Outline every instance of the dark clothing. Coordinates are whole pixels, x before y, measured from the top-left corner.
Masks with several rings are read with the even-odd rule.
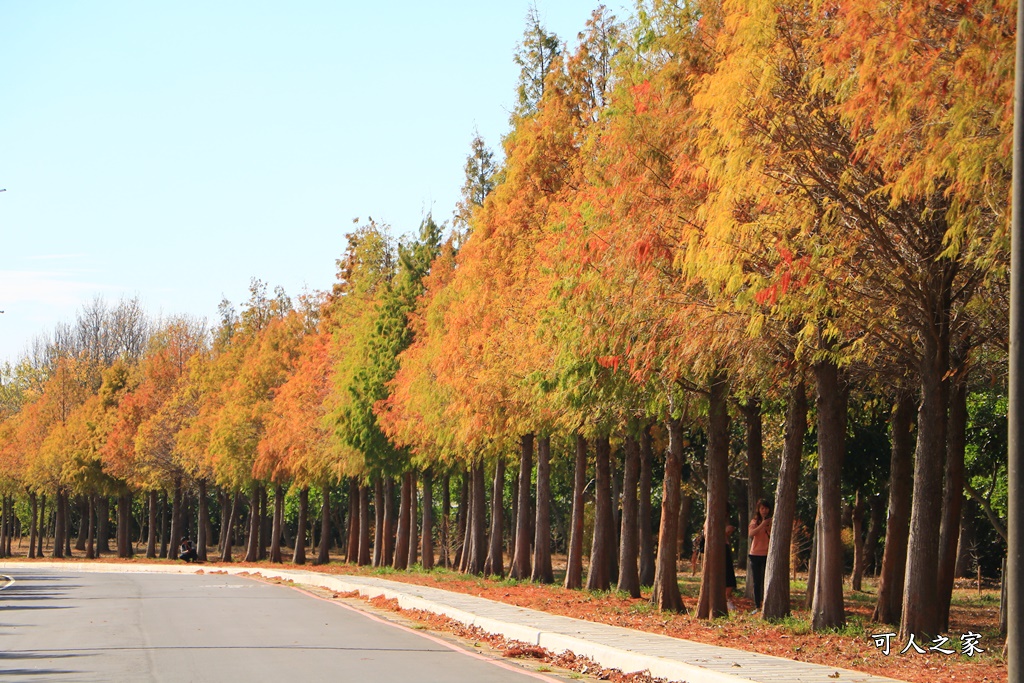
[[[725,559],[726,587],[735,589],[737,584],[730,544],[726,541],[725,548]]]
[[[756,608],[761,610],[763,597],[767,557],[766,555],[748,555],[748,565],[749,569],[748,574],[751,578],[754,591],[754,599]]]
[[[188,563],[197,560],[197,552],[194,546],[190,540],[186,540],[181,543],[179,555],[179,559],[183,560]]]

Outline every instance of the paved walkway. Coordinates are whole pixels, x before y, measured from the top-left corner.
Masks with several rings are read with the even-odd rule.
[[[433,612],[508,638],[536,645],[557,653],[567,650],[592,659],[604,667],[630,672],[647,670],[656,677],[689,683],[887,683],[896,680],[859,672],[797,661],[554,615],[464,594],[373,577],[338,575],[264,567],[259,568],[210,567],[206,571],[225,571],[232,574],[257,573],[265,577],[287,579],[303,584],[321,586],[336,592],[357,592],[364,596],[396,599],[401,607]],[[62,562],[44,564],[69,571],[133,572],[148,571],[176,573],[194,573],[197,567],[181,565],[102,564]],[[9,566],[26,567],[24,563],[0,563],[0,569]]]

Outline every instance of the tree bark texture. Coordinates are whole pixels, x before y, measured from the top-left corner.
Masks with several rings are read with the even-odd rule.
[[[775,504],[770,534],[762,612],[764,619],[781,619],[790,614],[790,565],[792,536],[799,486],[804,437],[806,433],[808,405],[805,384],[801,378],[791,389],[786,416],[783,455],[779,473]]]
[[[514,579],[528,579],[531,575],[531,559],[530,548],[531,540],[529,519],[531,482],[532,478],[534,438],[534,434],[526,434],[521,436],[520,443],[520,458],[518,480],[518,499],[516,505],[516,518],[515,551],[512,561],[509,576]]]
[[[158,517],[158,512],[159,498],[157,490],[153,490],[148,493],[148,522],[146,558],[157,558]]]
[[[920,636],[937,636],[941,630],[937,594],[937,572],[939,556],[939,531],[942,512],[943,471],[946,458],[948,403],[949,336],[948,327],[948,313],[935,315],[934,324],[922,334],[923,350],[920,375],[921,383],[921,401],[918,411],[918,437],[914,463],[913,491],[907,557],[907,571],[904,583],[904,598],[899,635],[900,639],[908,639],[911,633]]]
[[[274,491],[274,507],[269,559],[273,563],[283,563],[283,558],[281,544],[284,504],[284,487],[280,484],[276,484]]]
[[[207,488],[207,481],[201,477],[198,482],[199,495],[198,506],[197,554],[197,559],[204,562],[208,560],[207,548],[209,541],[209,506]]]
[[[533,581],[548,584],[554,581],[551,553],[552,538],[550,516],[551,499],[550,476],[550,436],[545,435],[538,438],[537,451],[536,513],[534,528],[534,546],[533,565],[531,577]]]
[[[394,547],[396,527],[396,512],[394,502],[394,480],[390,477],[384,478],[384,501],[383,534],[382,540],[383,546],[383,556],[382,560],[383,566],[391,566],[394,558]]]
[[[818,470],[818,509],[820,529],[815,587],[812,605],[812,629],[819,630],[841,628],[845,622],[843,595],[843,562],[840,479],[845,448],[845,431],[846,395],[840,384],[839,369],[834,363],[826,361],[814,365],[817,390],[819,463]]]
[[[649,425],[644,428],[641,435],[640,452],[640,469],[638,511],[639,554],[639,578],[641,586],[649,586],[653,584],[655,571],[654,554],[654,542],[652,512],[652,478],[653,456],[653,440]]]
[[[373,552],[372,567],[379,567],[383,565],[384,551],[384,490],[382,477],[378,475],[374,481],[374,501],[375,519]]]
[[[407,566],[412,567],[417,563],[418,559],[419,540],[417,530],[417,514],[418,492],[417,473],[411,470],[408,474],[410,481],[409,533],[409,544],[407,556]]]
[[[486,576],[504,576],[503,556],[504,552],[503,534],[504,530],[504,509],[503,498],[505,479],[505,463],[503,458],[499,456],[496,461],[492,486],[491,509],[491,520],[488,551],[483,570]]]
[[[244,560],[246,562],[256,562],[258,559],[258,550],[260,519],[259,505],[260,503],[260,488],[257,484],[253,483],[250,495],[249,514],[249,527],[247,543],[247,551]]]
[[[585,437],[577,433],[575,437],[575,453],[574,476],[570,536],[567,557],[567,564],[564,587],[568,589],[577,589],[582,588],[582,568],[584,525],[584,490],[586,485],[587,445]]]
[[[422,568],[428,572],[434,568],[433,523],[433,473],[429,467],[424,472],[422,478],[423,493],[422,514]]]
[[[359,540],[358,558],[357,562],[359,566],[366,566],[371,564],[372,558],[370,527],[370,489],[368,485],[364,483],[359,485]]]
[[[411,480],[408,472],[401,477],[401,487],[396,544],[392,567],[399,570],[407,569],[410,539],[411,505]]]
[[[729,424],[727,406],[729,387],[725,372],[718,371],[710,380],[708,424],[707,467],[707,489],[704,566],[698,602],[697,616],[700,620],[728,615],[728,610],[725,592],[726,530],[728,523],[728,488]]]
[[[652,597],[653,604],[661,611],[683,611],[683,604],[678,585],[677,574],[677,549],[676,545],[678,513],[680,499],[683,461],[683,430],[681,420],[673,418],[668,421],[669,443],[663,481],[662,510],[659,528],[655,576]]]
[[[890,432],[891,450],[887,522],[883,556],[875,609],[872,617],[873,621],[896,625],[901,617],[911,506],[914,441],[912,426],[914,405],[910,393],[904,393],[896,400],[890,420]]]
[[[589,569],[586,586],[588,590],[608,590],[611,586],[611,565],[615,560],[613,553],[614,540],[612,527],[613,523],[611,492],[610,442],[608,436],[600,436],[595,439],[596,471],[595,496],[595,517]]]
[[[347,563],[358,563],[361,518],[361,512],[359,496],[360,490],[359,481],[354,477],[349,478],[349,519],[347,539],[347,545],[345,557]]]
[[[221,562],[230,562],[232,559],[232,548],[234,540],[234,522],[238,512],[239,492],[237,489],[233,492],[230,509],[230,513],[222,520],[222,526],[224,529],[224,539],[222,547]]]
[[[293,552],[292,563],[299,565],[304,565],[306,561],[306,547],[308,531],[308,494],[309,490],[307,486],[303,486],[299,492],[299,504],[297,526]]]
[[[962,378],[951,385],[947,437],[947,446],[944,481],[942,521],[940,526],[939,561],[937,577],[939,622],[940,630],[944,632],[949,629],[949,612],[954,581],[958,542],[962,516],[967,422],[967,378]]]
[[[117,553],[119,558],[129,558],[133,556],[133,550],[131,534],[132,520],[131,510],[132,504],[132,495],[129,493],[122,493],[118,498],[117,521]]]
[[[317,558],[315,564],[320,565],[324,565],[330,562],[331,524],[330,523],[331,501],[330,486],[329,482],[324,481],[322,485],[321,531]]]
[[[625,438],[623,478],[621,501],[622,508],[619,553],[619,570],[617,590],[628,593],[633,598],[640,598],[639,560],[638,491],[640,460],[640,444],[634,436],[627,434]]]

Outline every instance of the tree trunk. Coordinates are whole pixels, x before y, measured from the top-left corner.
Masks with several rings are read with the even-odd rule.
[[[378,475],[374,481],[374,509],[375,515],[374,542],[372,566],[377,567],[383,566],[384,560],[384,513],[385,508],[384,499],[384,488],[382,476]]]
[[[819,564],[820,534],[820,514],[816,511],[815,521],[812,533],[812,540],[808,565],[808,575],[805,602],[805,608],[810,610],[813,603],[815,590],[817,570]]]
[[[331,501],[330,486],[329,482],[325,481],[322,484],[322,495],[321,522],[320,541],[315,565],[327,565],[330,561],[331,524],[330,526]]]
[[[649,586],[653,584],[655,571],[654,556],[654,542],[652,520],[652,478],[653,456],[653,442],[649,425],[644,428],[641,437],[638,517],[639,549],[639,578],[641,586]]]
[[[719,371],[711,378],[709,397],[707,460],[707,490],[704,565],[698,602],[697,618],[704,619],[728,615],[726,595],[726,527],[728,523],[728,489],[729,421],[727,407],[729,385],[727,377],[723,371]]]
[[[148,519],[147,542],[146,558],[157,558],[158,515],[159,499],[159,493],[155,490],[151,490],[148,494]]]
[[[518,475],[512,477],[511,486],[511,496],[510,515],[507,541],[508,543],[508,554],[510,558],[514,558],[516,551],[518,520],[519,488],[520,479]]]
[[[564,587],[568,589],[582,589],[582,569],[584,522],[584,490],[586,485],[587,445],[586,439],[578,432],[575,436],[576,445],[573,492],[569,546],[567,553],[567,563]]]
[[[890,624],[898,624],[902,608],[911,504],[914,439],[912,434],[913,402],[911,397],[904,393],[896,400],[891,417],[890,426],[891,450],[887,523],[881,572],[878,586],[876,606],[872,617],[873,621]]]
[[[876,577],[878,572],[878,541],[885,522],[884,515],[884,494],[876,494],[871,497],[870,506],[869,523],[864,551],[865,555],[865,562],[864,571]]]
[[[741,544],[741,550],[738,559],[741,566],[746,567],[746,562],[752,540],[745,533],[750,520],[754,518],[757,511],[757,503],[763,496],[763,436],[761,406],[759,399],[753,398],[740,406],[744,417],[747,464],[746,508],[740,510],[746,514],[741,516],[739,526],[741,537],[746,539],[746,543]],[[753,599],[754,581],[747,580],[745,587],[747,597]]]
[[[942,520],[940,528],[939,559],[937,578],[938,599],[937,603],[940,631],[947,631],[949,627],[949,611],[954,581],[956,558],[963,502],[964,474],[966,442],[967,412],[967,378],[962,378],[951,386],[949,409]]]
[[[163,559],[168,558],[168,503],[166,491],[161,491],[160,502],[161,505],[160,510],[159,530],[160,536],[160,546],[159,557]]]
[[[284,500],[284,490],[282,484],[275,484],[274,497],[274,506],[270,544],[270,553],[269,558],[272,563],[282,563],[283,561],[281,546]]]
[[[257,551],[257,561],[264,561],[267,557],[268,536],[270,531],[267,527],[268,494],[265,486],[259,485],[259,513]]]
[[[431,571],[434,567],[433,526],[433,478],[431,469],[427,468],[423,473],[422,480],[423,491],[422,514],[422,566],[424,570]]]
[[[205,478],[198,479],[199,498],[198,503],[197,548],[197,560],[204,562],[208,560],[207,551],[207,547],[209,543],[209,512],[207,486],[207,482]]]
[[[259,486],[253,483],[250,495],[249,526],[247,544],[247,551],[243,561],[248,562],[256,562],[258,558],[258,550],[260,519],[259,506],[260,495],[259,494]]]
[[[293,552],[292,562],[297,565],[304,565],[306,561],[306,547],[308,531],[308,486],[303,486],[299,492],[299,505],[296,535]]]
[[[789,399],[786,417],[783,456],[780,466],[775,504],[769,538],[769,544],[762,609],[764,619],[781,619],[790,614],[790,566],[792,535],[799,485],[804,436],[806,432],[808,406],[804,381],[800,379],[792,388]]]
[[[619,472],[617,451],[610,454],[609,463],[609,479],[611,487],[611,499],[610,504],[611,514],[609,554],[609,577],[611,584],[616,585],[619,577],[619,558],[621,518],[620,506],[621,494],[621,481]]]
[[[118,497],[117,512],[117,553],[119,558],[129,558],[133,556],[133,551],[131,531],[132,523],[131,509],[132,505],[132,495],[129,493],[123,493]]]
[[[975,524],[974,519],[977,514],[977,505],[973,499],[969,498],[965,500],[961,518],[961,527],[959,535],[957,558],[955,572],[955,577],[966,577],[970,576],[974,560],[974,555],[977,545]]]
[[[534,439],[534,434],[526,434],[521,436],[520,462],[518,478],[518,500],[516,506],[516,518],[515,551],[510,569],[509,577],[515,579],[528,579],[531,575],[531,566],[530,545],[531,541],[529,525],[530,495],[532,473],[532,463]]]
[[[71,511],[70,496],[65,493],[64,500],[64,514],[65,522],[64,545],[64,552],[67,557],[72,557],[71,540]]]
[[[222,562],[231,562],[234,539],[234,532],[235,520],[238,514],[239,492],[236,488],[232,495],[232,499],[230,508],[230,512],[226,519],[222,520],[222,524],[225,528],[221,559]]]
[[[64,549],[65,519],[64,492],[58,487],[56,494],[54,504],[54,542],[52,550],[52,557],[56,559],[64,558]]]
[[[484,574],[488,576],[503,576],[504,572],[503,556],[504,552],[503,534],[504,528],[504,519],[503,496],[505,480],[505,461],[500,455],[496,461],[492,490],[490,539],[488,552],[484,567]]]
[[[397,524],[395,519],[396,513],[394,502],[394,480],[390,477],[384,478],[384,501],[383,534],[382,540],[383,546],[383,556],[382,560],[383,566],[391,566],[394,559],[394,543]]]
[[[818,470],[818,509],[820,520],[817,572],[812,609],[812,629],[817,630],[841,628],[845,623],[843,595],[843,581],[844,567],[841,537],[841,495],[840,480],[845,447],[846,393],[840,385],[839,370],[834,363],[825,361],[814,366],[817,390],[819,463]]]
[[[855,494],[855,502],[852,513],[852,526],[854,545],[854,560],[851,581],[852,590],[860,592],[862,588],[862,584],[865,562],[863,532],[863,522],[865,510],[864,496],[859,488]]]
[[[97,496],[96,503],[95,513],[97,520],[96,551],[97,556],[104,553],[111,553],[111,549],[109,544],[110,532],[110,500],[105,496]]]
[[[625,455],[621,501],[622,509],[619,554],[619,572],[617,590],[627,592],[633,599],[641,596],[638,562],[639,556],[638,496],[637,492],[640,464],[640,445],[634,436],[626,434],[624,447]]]
[[[662,508],[657,549],[656,570],[651,601],[661,611],[683,611],[683,604],[679,590],[677,576],[677,549],[676,545],[678,514],[680,499],[683,458],[683,433],[681,420],[673,418],[668,421],[669,441],[663,483]]]
[[[173,556],[177,557],[177,549],[184,535],[184,530],[182,527],[182,482],[180,477],[176,477],[174,481],[174,488],[171,515],[170,545],[174,548]],[[119,537],[120,535],[120,523],[119,525]]]
[[[370,530],[369,522],[370,518],[370,487],[366,484],[359,485],[359,539],[358,562],[358,566],[366,566],[371,564]]]
[[[39,524],[39,531],[37,539],[37,557],[42,558],[44,555],[44,542],[46,535],[45,531],[46,531],[45,519],[46,515],[46,496],[44,492],[40,497],[39,507],[40,511]]]
[[[537,455],[536,513],[534,528],[534,552],[531,579],[536,582],[552,584],[554,580],[551,553],[552,538],[550,516],[551,497],[550,478],[550,436],[546,435],[538,438]]]
[[[407,570],[410,540],[410,523],[412,518],[411,507],[411,480],[408,472],[401,477],[400,505],[399,510],[396,547],[393,559],[392,568],[400,570]]]
[[[613,536],[611,529],[613,522],[611,494],[610,445],[608,436],[598,436],[595,441],[596,467],[595,500],[595,516],[589,569],[586,586],[588,590],[608,590],[611,585],[611,563],[615,561],[612,554]]]
[[[419,542],[417,524],[418,500],[418,489],[417,474],[414,470],[408,473],[410,480],[409,537],[410,537],[409,543],[407,567],[413,567],[418,561],[418,554]]]
[[[38,502],[36,492],[29,493],[30,509],[30,533],[28,553],[28,557],[32,559],[36,557],[37,522],[39,517],[38,510]]]
[[[96,556],[95,531],[96,533],[95,516],[95,509],[96,505],[95,501],[98,496],[90,494],[87,498],[87,509],[86,514],[87,524],[86,555],[86,559],[94,559]]]
[[[349,519],[347,539],[346,558],[346,562],[351,563],[358,563],[360,538],[360,531],[362,523],[360,512],[360,488],[358,480],[354,477],[349,478]]]
[[[471,532],[471,540],[470,559],[467,570],[471,574],[481,574],[486,559],[487,541],[486,514],[486,487],[484,463],[482,457],[479,457],[473,467],[473,476],[471,513],[472,517],[469,524]]]
[[[442,478],[442,490],[441,525],[439,531],[440,556],[439,561],[440,565],[446,569],[450,569],[453,555],[451,545],[450,508],[451,510],[450,487],[450,473],[446,471]]]
[[[948,386],[946,375],[949,365],[948,314],[939,313],[932,329],[923,334],[923,350],[921,368],[921,401],[918,412],[918,437],[914,465],[913,492],[907,558],[907,571],[904,583],[904,599],[899,634],[901,640],[909,639],[911,633],[920,637],[938,635],[942,629],[939,618],[937,572],[939,556],[939,525],[942,515],[943,470],[946,457]]]
[[[89,502],[86,496],[77,496],[77,506],[79,513],[80,522],[78,526],[74,549],[80,551],[86,550],[86,539],[88,528],[88,516]],[[6,536],[3,536],[0,551],[6,550]],[[3,535],[8,532],[6,525],[0,525]]]
[[[468,539],[470,492],[470,482],[471,476],[469,470],[463,470],[460,474],[461,482],[458,507],[456,515],[456,526],[455,553],[453,559],[453,565],[461,571],[465,571],[466,561],[468,557]]]

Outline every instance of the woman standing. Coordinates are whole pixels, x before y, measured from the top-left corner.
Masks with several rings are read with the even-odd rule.
[[[772,508],[765,499],[758,500],[757,509],[754,518],[749,522],[748,535],[751,540],[748,567],[748,574],[753,582],[755,606],[755,613],[761,609],[762,604],[772,513]]]

